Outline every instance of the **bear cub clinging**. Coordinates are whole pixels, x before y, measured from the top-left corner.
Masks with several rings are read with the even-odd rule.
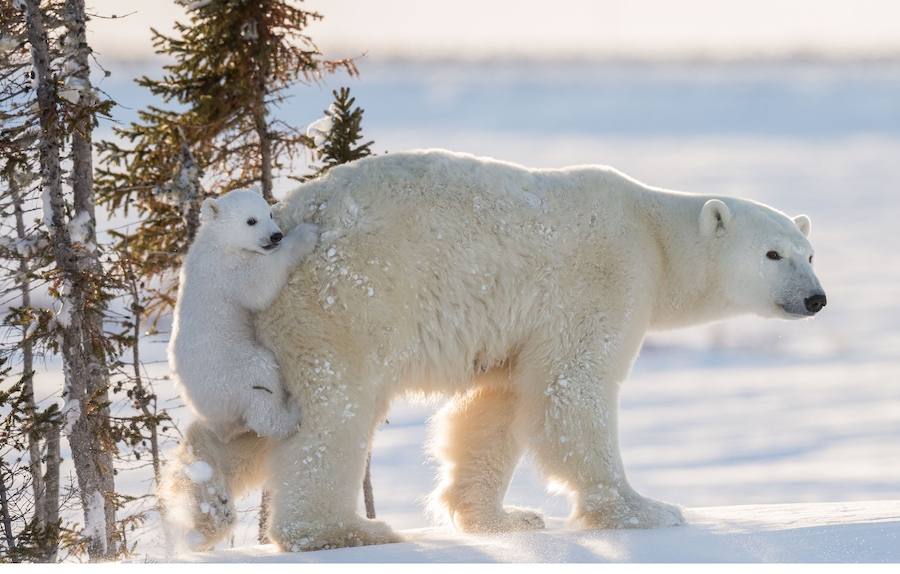
[[[270,351],[256,342],[252,314],[268,307],[284,285],[296,264],[313,250],[318,240],[317,227],[310,224],[299,224],[285,236],[273,219],[269,204],[258,194],[247,190],[236,190],[218,198],[205,199],[201,209],[201,224],[181,268],[179,289],[168,353],[170,367],[180,384],[185,399],[191,407],[224,442],[250,429],[261,436],[286,437],[297,429],[301,416],[299,406],[284,390],[275,358]]]

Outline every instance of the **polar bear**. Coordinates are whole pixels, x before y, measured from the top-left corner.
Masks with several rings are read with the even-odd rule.
[[[256,192],[238,189],[218,198],[207,198],[201,206],[201,224],[183,263],[168,355],[172,372],[180,384],[183,396],[195,413],[226,442],[238,434],[251,430],[262,436],[283,437],[296,430],[300,421],[300,405],[288,398],[281,383],[276,361],[269,350],[257,344],[251,315],[268,307],[286,282],[289,273],[300,260],[311,252],[317,241],[317,229],[311,225],[300,225],[285,237],[273,219],[269,204]]]
[[[432,498],[458,528],[470,532],[500,532],[543,527],[542,517],[532,510],[503,507],[503,497],[522,451],[530,450],[543,474],[571,494],[571,524],[581,528],[648,528],[682,523],[678,507],[642,497],[629,485],[620,455],[617,432],[618,393],[649,330],[683,327],[746,313],[789,319],[813,316],[826,305],[825,295],[813,269],[809,217],[790,217],[770,207],[744,199],[674,192],[647,186],[609,167],[592,166],[537,170],[468,155],[435,150],[389,154],[334,168],[323,178],[304,184],[283,202],[275,217],[286,229],[310,220],[321,226],[322,239],[314,254],[301,263],[272,305],[257,318],[259,340],[275,353],[288,389],[304,410],[304,423],[296,434],[280,442],[263,441],[271,450],[263,455],[259,442],[230,447],[215,473],[231,497],[254,481],[244,462],[232,466],[228,457],[255,456],[256,476],[274,491],[270,535],[285,551],[391,542],[398,539],[386,523],[360,518],[356,511],[359,487],[374,429],[385,417],[391,400],[406,393],[449,397],[435,425],[435,451],[443,466],[441,483]],[[208,436],[193,443],[206,453],[221,448]]]

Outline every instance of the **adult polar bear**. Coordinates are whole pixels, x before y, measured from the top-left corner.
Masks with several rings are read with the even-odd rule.
[[[356,504],[368,446],[392,399],[405,393],[441,394],[451,398],[436,427],[444,479],[435,495],[458,527],[468,531],[504,531],[542,527],[542,518],[532,511],[502,507],[502,499],[523,448],[531,451],[545,476],[564,486],[572,496],[574,524],[586,528],[657,527],[682,522],[678,508],[642,497],[627,484],[617,437],[617,395],[647,331],[691,325],[744,313],[786,318],[812,315],[824,305],[824,293],[811,267],[810,222],[804,215],[793,219],[771,208],[745,200],[685,194],[648,187],[606,166],[536,171],[506,163],[441,150],[390,154],[335,168],[325,178],[303,185],[284,201],[277,220],[286,228],[311,220],[324,231],[319,247],[300,267],[258,323],[259,339],[277,355],[287,387],[303,408],[303,422],[297,435],[271,446],[268,484],[274,491],[271,537],[284,549],[298,550],[396,541],[388,525],[358,517]],[[246,477],[232,476],[231,485],[246,482]]]

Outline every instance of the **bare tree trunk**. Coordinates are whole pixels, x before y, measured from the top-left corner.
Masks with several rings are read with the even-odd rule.
[[[264,85],[260,90],[258,103],[254,112],[255,127],[259,141],[260,155],[261,192],[263,197],[270,203],[274,203],[272,172],[272,143],[266,119],[265,90]]]
[[[364,480],[363,481],[363,491],[366,514],[367,518],[372,519],[376,518],[372,483],[371,478],[371,450],[370,450],[367,457]]]
[[[115,557],[113,459],[108,447],[108,379],[97,326],[99,309],[86,309],[92,286],[92,271],[100,268],[96,253],[74,247],[65,219],[66,210],[62,187],[60,162],[61,130],[55,81],[51,75],[48,38],[38,0],[20,0],[25,8],[29,42],[31,46],[41,130],[40,152],[42,186],[47,208],[55,262],[62,273],[64,315],[59,316],[65,383],[64,396],[66,400],[66,429],[73,456],[85,521],[85,532],[89,539],[88,550],[91,561]],[[84,193],[91,193],[82,167],[77,165],[86,159],[73,149],[74,174],[73,181],[81,208],[85,207]],[[84,6],[79,0],[67,0],[67,6],[81,26],[78,36],[79,47],[84,43]],[[93,238],[93,212],[87,211],[88,220],[83,223]],[[80,154],[85,154],[85,147],[80,146]],[[89,159],[90,144],[86,148]]]
[[[43,481],[40,440],[38,429],[33,384],[33,343],[27,336],[27,327],[23,327],[21,348],[23,365],[22,372],[24,408],[29,427],[28,436],[29,470],[31,475],[37,526],[41,528],[45,527],[46,521],[43,515],[45,487]],[[9,179],[9,189],[13,205],[17,238],[22,241],[27,239],[22,202],[15,173],[11,173]],[[18,268],[18,284],[21,295],[21,306],[26,309],[31,307],[31,285],[28,275],[29,269],[26,257],[20,257]]]
[[[60,480],[60,426],[54,422],[44,434],[47,447],[46,458],[46,472],[44,478],[46,489],[44,500],[45,507],[42,512],[45,518],[44,541],[43,545],[45,562],[57,562],[59,543],[59,524],[60,518],[59,514],[60,508],[59,500]]]
[[[35,528],[40,534],[41,559],[46,562],[55,562],[58,550],[59,478],[59,429],[56,423],[39,423],[34,393],[33,378],[34,373],[33,362],[34,354],[33,343],[27,336],[27,326],[23,330],[21,347],[22,357],[22,392],[28,429],[27,438],[29,458],[29,472],[31,477],[34,500],[34,514]],[[10,173],[9,188],[14,210],[15,225],[18,239],[23,240],[27,239],[21,195],[15,173]],[[31,287],[28,263],[25,257],[19,257],[18,278],[22,308],[31,308]],[[45,476],[41,452],[41,438],[43,434],[48,448],[48,456]],[[48,486],[47,480],[56,481]]]
[[[272,139],[268,129],[266,97],[268,92],[267,81],[269,74],[269,55],[266,51],[270,42],[270,31],[264,15],[260,14],[256,17],[255,28],[257,35],[257,49],[256,62],[258,67],[256,81],[257,97],[253,113],[255,128],[259,142],[260,154],[260,167],[261,189],[262,196],[270,203],[274,203],[272,172],[273,165],[272,144]]]
[[[271,514],[271,492],[267,489],[263,489],[261,496],[258,531],[258,542],[261,544],[269,544],[271,541],[267,533],[269,526]]]
[[[181,206],[185,220],[188,243],[189,246],[195,237],[200,224],[200,212],[203,199],[204,199],[200,181],[200,172],[183,131],[179,130],[181,141],[179,172],[175,178],[175,184],[180,188],[175,191]]]
[[[126,270],[129,292],[132,302],[131,306],[133,322],[132,334],[134,342],[132,349],[132,363],[135,397],[142,414],[147,423],[150,435],[151,456],[155,482],[158,487],[161,479],[161,462],[159,452],[158,425],[156,418],[156,409],[151,410],[149,406],[149,398],[150,394],[143,383],[139,345],[142,325],[142,312],[140,304],[140,291],[137,278],[130,260],[126,264]],[[125,257],[131,257],[126,251]]]
[[[4,465],[0,464],[0,521],[3,525],[4,535],[8,551],[14,551],[16,548],[16,543],[12,528],[12,521],[9,509],[6,480],[3,474]]]
[[[96,219],[94,202],[92,136],[94,118],[91,109],[94,97],[90,82],[89,58],[91,51],[86,38],[85,0],[66,0],[64,21],[67,31],[68,60],[74,64],[72,76],[81,88],[81,96],[75,110],[76,117],[73,125],[71,186],[76,220],[81,220],[81,234],[84,241],[82,256],[84,267],[94,273],[102,273],[96,246]],[[113,454],[105,443],[109,433],[109,375],[105,358],[103,326],[104,309],[97,305],[85,305],[83,309],[83,345],[88,358],[86,388],[88,396],[93,403],[94,414],[88,419],[94,439],[92,453],[102,492],[107,559],[115,555],[114,541],[116,537],[115,515]]]

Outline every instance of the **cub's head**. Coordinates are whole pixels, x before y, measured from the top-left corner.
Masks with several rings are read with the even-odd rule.
[[[810,219],[804,215],[791,217],[764,205],[744,200],[728,200],[728,204],[719,199],[710,199],[702,206],[699,223],[701,233],[705,241],[713,242],[717,268],[727,297],[739,310],[764,316],[796,319],[816,315],[826,304],[826,295],[813,269],[814,251],[808,239],[811,228]]]
[[[265,254],[277,248],[284,236],[273,218],[269,204],[259,194],[249,190],[235,190],[217,198],[207,198],[203,203],[201,209],[201,232],[205,234],[214,234],[217,242],[223,246]]]

